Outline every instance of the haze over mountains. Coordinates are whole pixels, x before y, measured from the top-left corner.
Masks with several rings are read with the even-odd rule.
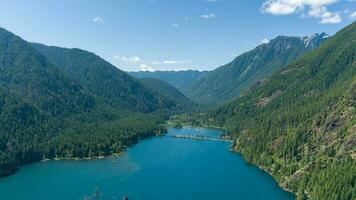
[[[154,78],[163,80],[175,87],[181,91],[186,91],[190,85],[191,85],[198,80],[203,77],[209,72],[207,71],[189,70],[185,70],[183,71],[154,71],[152,72],[148,71],[128,72],[131,75],[138,78]]]

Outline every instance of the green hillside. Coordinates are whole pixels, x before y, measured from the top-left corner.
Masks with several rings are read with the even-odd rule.
[[[131,112],[130,109],[122,109],[126,104],[116,106],[119,102],[112,105],[94,94],[72,77],[63,72],[40,53],[30,44],[4,29],[0,29],[0,143],[0,177],[16,172],[17,166],[38,161],[47,158],[78,158],[102,156],[108,155],[122,151],[126,146],[136,142],[138,138],[162,132],[164,129],[159,125],[163,122],[160,117]],[[127,78],[127,85],[140,88],[150,95],[146,97],[142,97],[143,101],[138,104],[133,100],[132,110],[143,108],[143,112],[155,108],[156,104],[150,100],[153,92],[149,91],[137,81],[126,75],[123,79]],[[140,100],[140,96],[147,93],[140,93],[135,90],[128,94],[133,96],[122,102],[133,99]]]
[[[133,76],[139,78],[154,78],[158,79],[163,80],[180,90],[180,91],[185,92],[188,88],[191,85],[196,81],[203,77],[204,76],[208,73],[208,71],[188,70],[184,70],[180,71],[157,71],[151,72],[147,71],[129,72],[128,73]]]
[[[81,85],[93,95],[108,103],[108,104],[117,108],[124,108],[132,111],[147,112],[151,112],[166,108],[166,100],[159,96],[153,95],[152,91],[148,90],[139,83],[139,81],[133,78],[93,53],[78,49],[72,49],[56,47],[52,47],[34,43],[33,46],[49,59],[49,61],[55,64],[61,71],[80,83]]]
[[[27,42],[3,29],[0,29],[0,59],[1,63],[0,68],[0,85],[11,89],[11,92],[22,96],[25,100],[34,105],[48,114],[56,116],[66,116],[86,110],[90,110],[95,108],[95,102],[94,98],[87,94],[85,92],[79,84],[58,71],[55,66],[50,63],[46,58],[35,50]]]
[[[356,175],[356,117],[356,22],[339,32],[316,50],[307,54],[292,64],[280,70],[269,79],[255,88],[246,95],[220,108],[209,114],[211,122],[225,127],[232,135],[235,142],[232,149],[242,153],[247,160],[256,164],[272,174],[283,187],[290,189],[297,193],[300,200],[304,196],[308,196],[312,199],[339,199],[348,200],[356,198],[356,187],[355,183]]]
[[[229,63],[214,70],[209,72],[204,76],[189,87],[186,91],[186,95],[191,98],[203,103],[212,104],[220,103],[232,99],[232,98],[240,95],[250,87],[262,81],[287,64],[292,62],[307,52],[319,46],[328,36],[327,34],[323,33],[307,37],[294,37],[280,36],[270,41],[266,44],[259,45],[254,49],[239,56]]]

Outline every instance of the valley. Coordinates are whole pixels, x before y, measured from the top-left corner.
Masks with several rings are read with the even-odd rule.
[[[356,22],[352,22],[334,34],[316,33],[309,36],[279,36],[257,44],[251,49],[234,57],[231,62],[210,70],[155,70],[139,57],[126,57],[114,55],[114,59],[149,69],[138,71],[123,70],[97,54],[83,49],[53,46],[25,40],[6,29],[0,27],[0,199],[123,199],[217,199],[352,200],[356,197]],[[151,60],[151,66],[189,64],[190,60]],[[215,15],[203,15],[199,18],[208,19]]]

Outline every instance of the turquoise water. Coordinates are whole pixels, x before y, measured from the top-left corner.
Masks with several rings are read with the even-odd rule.
[[[229,142],[184,139],[163,136],[142,140],[136,145],[128,149],[123,156],[116,158],[109,158],[100,160],[82,161],[48,161],[24,166],[14,175],[0,179],[0,200],[32,199],[37,200],[79,200],[92,195],[94,191],[98,191],[101,200],[120,199],[126,196],[133,200],[178,200],[189,199],[214,200],[218,199],[223,200],[292,200],[294,196],[282,190],[270,176],[254,166],[247,164],[240,155],[229,152]],[[218,137],[220,132],[216,130],[185,127],[181,129],[171,129],[168,134],[204,134],[210,137]]]

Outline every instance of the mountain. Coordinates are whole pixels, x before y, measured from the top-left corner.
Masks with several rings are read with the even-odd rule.
[[[42,44],[33,43],[32,46],[48,58],[49,61],[57,66],[59,70],[71,77],[72,79],[77,81],[94,96],[102,100],[108,104],[117,108],[141,112],[151,112],[167,108],[167,103],[165,99],[155,95],[148,89],[143,86],[137,79],[133,78],[93,53],[76,48],[72,49],[42,45]]]
[[[157,71],[151,72],[147,71],[129,72],[128,73],[133,76],[139,78],[154,78],[163,80],[170,84],[178,89],[183,92],[193,83],[208,73],[208,71],[188,70],[184,71]]]
[[[95,55],[79,50],[74,51],[82,56],[77,59],[69,57],[62,57],[63,61],[73,60],[77,62],[75,66],[85,74],[72,74],[58,66],[27,42],[4,29],[0,28],[0,172],[0,176],[8,175],[17,171],[17,166],[46,159],[61,158],[81,158],[103,156],[119,152],[129,145],[136,142],[138,138],[162,132],[165,129],[161,126],[162,118],[155,115],[141,113],[162,108],[167,109],[164,104],[167,100],[155,98],[152,91],[148,89],[137,80],[123,73],[103,67],[103,61],[96,59]],[[116,89],[109,85],[114,80],[120,81],[115,85]],[[95,73],[99,73],[104,76],[101,80]],[[95,85],[93,80],[102,82]],[[84,56],[88,56],[86,62]],[[104,90],[100,92],[98,88]],[[112,92],[111,97],[108,92]],[[88,65],[84,67],[80,65]]]
[[[259,45],[254,49],[237,57],[231,62],[214,70],[209,72],[204,76],[194,83],[187,89],[185,94],[189,97],[203,103],[212,104],[218,103],[232,99],[232,98],[240,95],[250,87],[262,81],[287,64],[292,62],[307,52],[313,50],[329,37],[326,33],[316,34],[309,37],[294,37],[280,36],[270,41],[266,44]]]
[[[42,55],[35,50],[27,42],[3,29],[0,29],[0,59],[1,63],[0,68],[0,85],[5,87],[11,89],[12,93],[19,94],[28,102],[34,105],[48,114],[56,116],[67,116],[73,113],[77,113],[86,110],[92,110],[95,106],[95,102],[94,98],[87,94],[79,84],[63,74]]]
[[[311,199],[356,199],[355,175],[356,169],[356,62],[356,21],[327,41],[319,48],[306,54],[295,62],[279,70],[267,80],[254,88],[245,95],[215,110],[208,115],[210,122],[225,127],[234,139],[233,149],[241,153],[249,161],[258,165],[273,175],[282,186],[298,194],[298,199],[304,199],[306,195]]]
[[[140,79],[139,79],[142,84],[147,87],[151,90],[155,92],[153,93],[158,96],[162,96],[169,101],[173,105],[179,108],[179,110],[187,112],[187,111],[191,111],[192,107],[196,104],[177,89],[166,82],[162,80],[154,78],[142,78]]]

